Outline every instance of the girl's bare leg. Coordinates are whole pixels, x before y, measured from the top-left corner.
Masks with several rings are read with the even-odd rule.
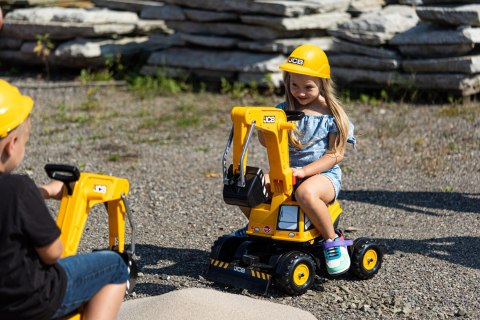
[[[325,240],[324,246],[324,253],[327,272],[332,275],[338,275],[347,271],[350,267],[351,263],[347,249],[347,245],[343,239],[338,239],[333,226],[327,206],[327,204],[334,200],[335,196],[335,190],[332,183],[326,176],[320,175],[315,175],[303,182],[298,188],[296,192],[297,201],[310,219],[314,226],[318,229]]]
[[[335,190],[330,180],[326,177],[322,175],[314,175],[303,182],[296,190],[295,195],[297,201],[310,220],[317,230],[319,230],[325,240],[329,239],[333,239],[337,236],[334,230],[333,224],[331,220],[330,214],[326,205],[335,199]]]
[[[126,288],[126,283],[124,284],[110,284],[105,286],[98,292],[93,297],[87,304],[84,313],[84,319],[91,320],[112,320],[116,319],[119,310],[125,294]]]

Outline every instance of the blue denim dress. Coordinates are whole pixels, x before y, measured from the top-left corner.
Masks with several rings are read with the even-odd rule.
[[[328,134],[338,132],[336,121],[333,115],[322,115],[320,116],[306,115],[302,119],[297,122],[297,129],[301,134],[299,137],[300,141],[305,148],[301,149],[289,145],[290,166],[294,168],[301,168],[317,160],[325,154],[329,147]],[[341,188],[342,173],[339,165],[337,164],[331,168],[321,173],[332,182],[337,198]],[[356,141],[353,133],[354,125],[350,123],[348,142],[355,145]],[[276,107],[285,110],[285,103],[283,102]]]

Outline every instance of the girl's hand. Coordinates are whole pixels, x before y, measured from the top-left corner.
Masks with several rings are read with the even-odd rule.
[[[53,180],[49,183],[39,187],[39,189],[44,199],[54,199],[59,200],[62,198],[64,183],[60,181],[57,180]]]
[[[303,169],[304,168],[292,168],[292,175],[295,177],[302,179],[306,177],[305,172]]]

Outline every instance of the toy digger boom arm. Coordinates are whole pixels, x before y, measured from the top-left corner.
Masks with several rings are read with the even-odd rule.
[[[104,203],[108,212],[109,226],[109,245],[110,249],[117,248],[120,253],[124,251],[125,237],[124,233],[125,227],[125,218],[127,218],[131,228],[131,250],[132,256],[135,252],[135,230],[136,226],[131,214],[126,197],[129,191],[129,183],[127,179],[91,173],[80,173],[76,167],[68,165],[56,164],[46,164],[45,169],[49,177],[65,183],[66,189],[63,194],[56,222],[62,232],[60,237],[64,246],[62,257],[64,257],[76,254],[89,213],[90,209],[97,204]]]
[[[270,167],[270,176],[272,192],[290,195],[293,189],[291,176],[292,172],[289,163],[288,136],[287,131],[295,128],[295,124],[288,122],[285,111],[274,107],[233,107],[231,114],[233,124],[233,128],[228,141],[223,158],[224,176],[224,183],[229,183],[229,178],[227,178],[226,157],[229,151],[231,143],[233,142],[233,173],[238,176],[237,186],[244,187],[245,183],[244,177],[247,160],[247,148],[255,127],[263,131]]]

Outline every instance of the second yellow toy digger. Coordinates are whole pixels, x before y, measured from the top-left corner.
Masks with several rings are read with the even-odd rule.
[[[129,280],[127,284],[127,293],[131,293],[136,283],[138,271],[136,264],[133,258],[135,254],[135,226],[126,197],[129,191],[129,183],[127,179],[91,173],[81,173],[75,166],[60,164],[46,164],[45,169],[51,179],[62,181],[65,185],[56,222],[61,231],[60,238],[64,247],[62,258],[76,254],[78,249],[88,216],[92,207],[98,204],[104,204],[108,214],[109,236],[108,249],[118,252],[123,258],[129,269]],[[125,235],[126,219],[128,219],[131,230],[131,243],[130,250],[125,250]],[[77,310],[65,318],[71,320],[82,320],[82,310]]]
[[[289,295],[301,295],[313,285],[315,275],[325,269],[323,257],[323,239],[293,197],[294,185],[292,178],[292,171],[289,164],[288,136],[287,131],[295,129],[295,124],[289,121],[300,120],[304,114],[300,112],[288,112],[272,107],[233,107],[231,114],[233,125],[223,157],[223,198],[227,204],[251,208],[246,238],[226,235],[217,239],[212,248],[209,267],[206,275],[208,279],[225,284],[266,293],[272,283]],[[378,271],[382,262],[382,249],[371,240],[366,238],[357,238],[349,248],[351,259],[350,273],[360,279],[371,279]],[[268,154],[271,195],[270,199],[266,189],[264,176],[260,168],[247,166],[247,154],[248,146],[255,128],[262,130]],[[339,204],[336,200],[329,208],[331,219],[336,229],[342,210]],[[233,142],[233,163],[227,170],[226,161]]]

